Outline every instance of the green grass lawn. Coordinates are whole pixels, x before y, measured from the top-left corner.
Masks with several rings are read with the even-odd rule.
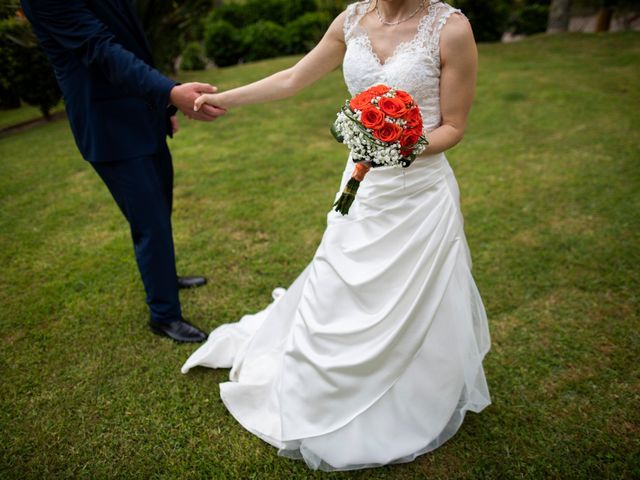
[[[277,457],[276,451],[241,428],[219,401],[217,384],[227,379],[227,370],[198,369],[184,376],[178,370],[193,348],[152,336],[146,329],[147,312],[125,222],[93,170],[79,157],[66,122],[59,121],[0,139],[0,478],[163,478],[268,479],[308,478],[409,479],[562,479],[631,478],[640,476],[639,270],[640,150],[640,34],[540,36],[518,43],[481,45],[478,92],[467,135],[447,156],[458,176],[475,275],[489,314],[493,345],[485,365],[494,403],[480,415],[469,414],[459,433],[443,447],[409,464],[360,472],[328,474],[310,472],[303,463]],[[183,131],[171,142],[176,171],[174,224],[179,272],[205,274],[212,280],[209,286],[181,295],[186,317],[209,329],[266,306],[273,287],[289,285],[310,260],[321,237],[346,156],[345,148],[333,141],[327,128],[347,94],[338,70],[295,99],[237,110],[212,125],[183,121]],[[291,65],[297,58],[281,59],[185,76],[181,80],[204,79],[226,89]]]
[[[39,108],[31,106],[25,106],[21,108],[6,110],[0,110],[0,130],[28,121],[42,119],[43,116]],[[53,114],[64,111],[64,106],[62,102],[59,105],[53,108],[50,113]]]

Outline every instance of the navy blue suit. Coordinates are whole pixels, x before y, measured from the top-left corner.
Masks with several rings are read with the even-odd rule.
[[[176,109],[169,106],[169,94],[175,83],[154,68],[151,51],[130,0],[21,0],[22,7],[52,64],[63,95],[70,124],[77,145],[84,158],[89,161],[105,183],[130,225],[138,265],[145,288],[152,321],[169,322],[181,317],[171,224],[173,177],[172,161],[166,142],[166,136],[172,134],[169,117]]]

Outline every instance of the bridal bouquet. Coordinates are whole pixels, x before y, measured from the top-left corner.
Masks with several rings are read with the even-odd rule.
[[[343,215],[347,214],[360,184],[371,167],[388,166],[396,166],[409,167],[417,155],[424,151],[428,143],[422,132],[423,124],[420,111],[410,94],[405,91],[396,89],[380,84],[363,91],[347,101],[338,114],[331,131],[337,141],[345,144],[350,150],[352,159],[356,164],[354,171],[342,194],[333,206]]]

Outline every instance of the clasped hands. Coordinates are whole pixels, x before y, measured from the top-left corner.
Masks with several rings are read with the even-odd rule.
[[[196,101],[205,96],[217,93],[217,88],[209,84],[197,82],[192,82],[174,86],[171,91],[169,101],[189,119],[210,122],[225,114],[226,110],[222,108],[208,104],[202,106],[202,102],[196,109]],[[171,118],[174,133],[178,131],[178,124],[175,116]]]

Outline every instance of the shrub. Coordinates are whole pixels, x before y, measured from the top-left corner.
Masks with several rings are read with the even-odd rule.
[[[533,4],[531,5],[526,5],[517,12],[511,22],[514,33],[529,35],[546,31],[549,13],[549,5]]]
[[[241,57],[243,52],[242,43],[242,38],[238,30],[228,21],[218,19],[216,15],[211,15],[205,28],[205,50],[207,57],[214,61],[217,66],[227,66],[236,64]]]
[[[514,4],[513,0],[495,0],[489,1],[467,0],[452,0],[451,4],[462,10],[469,20],[473,28],[475,39],[480,42],[487,41],[499,41],[506,30],[509,18],[509,11],[513,9]]]
[[[288,0],[283,3],[285,3],[284,14],[280,22],[280,23],[284,22],[284,24],[289,23],[293,21],[306,14],[312,13],[317,10],[316,0]]]
[[[237,28],[243,28],[248,25],[262,21],[271,21],[280,25],[284,25],[289,22],[308,12],[317,11],[316,0],[248,0],[243,3],[226,3],[217,8],[213,11],[213,15],[218,19],[227,21]]]
[[[224,3],[224,4],[214,9],[209,16],[208,23],[212,23],[216,20],[221,20],[228,23],[237,28],[241,28],[247,24],[247,17],[250,13],[245,4],[233,3]]]
[[[304,53],[310,51],[321,39],[331,22],[331,18],[327,12],[308,12],[285,26],[285,30],[288,53]]]
[[[246,27],[242,32],[242,36],[243,46],[245,53],[244,57],[246,61],[251,61],[275,57],[281,55],[286,52],[286,44],[285,31],[283,27],[271,21],[259,21]]]
[[[206,66],[205,58],[204,57],[202,47],[199,42],[190,42],[185,48],[182,54],[181,61],[180,65],[182,70],[204,70]]]
[[[175,73],[177,57],[181,54],[184,47],[190,41],[203,39],[202,20],[211,9],[211,0],[184,0],[178,1],[132,0],[152,50],[155,64],[161,71]]]
[[[61,94],[52,68],[46,56],[37,43],[28,22],[24,20],[15,18],[0,20],[0,63],[3,67],[0,76],[0,94],[3,96],[0,101],[5,106],[16,106],[20,99],[29,104],[40,108],[44,116],[48,118],[50,110],[60,102]]]
[[[316,0],[318,11],[325,12],[333,19],[344,10],[351,1],[349,0]]]

